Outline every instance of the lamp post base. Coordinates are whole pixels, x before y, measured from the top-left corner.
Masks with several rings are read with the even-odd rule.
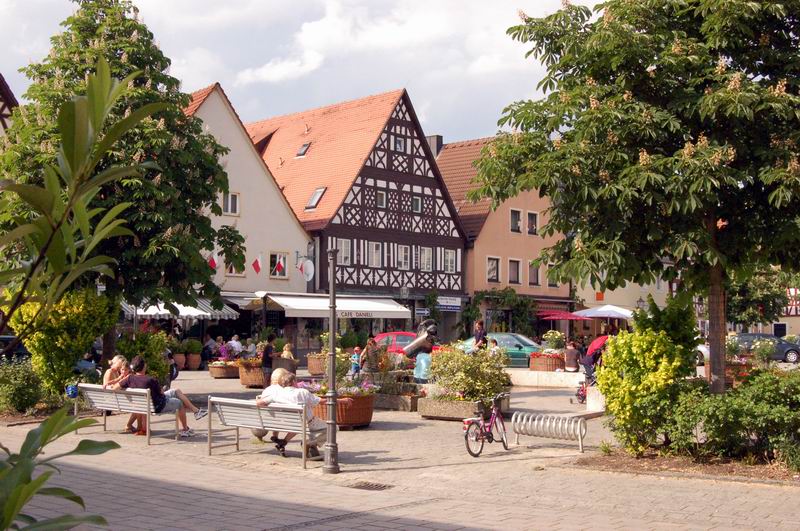
[[[328,474],[338,474],[340,471],[338,460],[338,445],[334,443],[330,444],[326,443],[324,446],[324,457],[325,455],[324,465],[322,469],[323,473]]]

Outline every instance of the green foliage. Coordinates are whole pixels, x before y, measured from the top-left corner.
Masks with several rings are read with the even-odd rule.
[[[477,291],[462,313],[461,322],[464,329],[465,338],[471,336],[473,323],[481,318],[480,306],[485,302],[490,309],[496,309],[511,310],[512,327],[511,331],[532,337],[536,332],[536,301],[532,298],[518,295],[514,289],[509,287],[502,290],[493,289],[488,291]]]
[[[439,294],[435,288],[426,294],[423,303],[424,307],[430,311],[428,318],[434,320],[437,324],[437,325],[442,323],[443,316],[441,312],[438,307],[438,302]]]
[[[168,338],[164,332],[141,332],[136,334],[135,338],[128,336],[119,340],[116,345],[118,352],[126,357],[129,362],[138,355],[143,357],[147,365],[147,373],[159,380],[162,384],[166,384],[168,380],[169,368],[165,355],[168,342]]]
[[[67,408],[62,408],[27,434],[26,438],[18,453],[13,453],[0,443],[0,447],[6,455],[0,463],[0,507],[5,508],[0,515],[0,528],[5,529],[71,529],[83,524],[107,525],[105,518],[95,515],[64,515],[48,519],[38,520],[32,516],[22,512],[34,496],[52,496],[73,502],[85,509],[83,499],[69,489],[58,487],[45,487],[46,483],[58,470],[53,464],[54,460],[67,456],[88,455],[98,455],[120,447],[116,442],[108,441],[81,440],[75,448],[70,451],[45,457],[45,447],[54,441],[78,429],[97,424],[95,419],[76,420],[68,416]]]
[[[684,347],[688,352],[693,352],[699,344],[697,325],[694,308],[690,297],[685,296],[673,297],[669,295],[665,308],[661,309],[655,302],[652,295],[648,295],[648,306],[646,311],[638,310],[634,312],[634,328],[638,331],[651,330],[656,332],[663,331],[674,344]]]
[[[776,340],[769,338],[763,338],[761,339],[756,339],[751,346],[751,351],[755,357],[761,364],[765,368],[769,366],[772,360],[772,356],[775,352]]]
[[[42,126],[52,131],[52,138],[44,144],[49,153],[46,162],[35,157],[26,158],[27,170],[0,171],[0,187],[0,248],[5,259],[0,266],[0,285],[5,287],[0,294],[0,333],[4,330],[21,306],[29,301],[37,303],[37,311],[27,315],[24,326],[14,326],[17,337],[24,337],[47,321],[50,309],[81,277],[89,273],[111,275],[115,260],[104,254],[103,247],[109,240],[132,234],[119,216],[130,204],[120,200],[113,205],[104,204],[100,189],[123,180],[137,177],[148,165],[128,166],[105,163],[104,159],[117,150],[129,131],[141,121],[165,106],[159,103],[139,105],[124,118],[111,116],[111,111],[129,92],[127,87],[138,75],[134,72],[120,82],[112,78],[107,63],[99,59],[94,74],[86,67],[82,78],[87,95],[72,97],[73,91],[67,91],[53,105],[49,114],[38,118]],[[5,152],[0,147],[0,161],[12,152],[11,146]],[[27,118],[20,110],[16,120],[27,124]],[[27,176],[28,183],[16,182],[22,176]],[[23,149],[31,146],[27,143],[17,145]],[[7,136],[0,139],[7,144]]]
[[[125,178],[103,184],[93,204],[109,210],[119,205],[131,204],[126,213],[129,227],[136,235],[116,233],[97,245],[97,253],[115,257],[120,267],[106,283],[109,294],[122,294],[126,300],[137,305],[149,299],[193,305],[197,296],[208,297],[221,305],[220,292],[204,256],[215,249],[240,271],[244,266],[243,239],[233,226],[213,227],[209,214],[220,215],[219,195],[228,189],[228,179],[218,159],[227,152],[210,134],[204,133],[201,120],[183,113],[191,98],[180,91],[180,81],[168,73],[170,61],[154,42],[154,36],[138,18],[138,11],[129,0],[80,0],[74,13],[62,24],[63,30],[51,38],[51,52],[41,61],[23,69],[32,83],[24,96],[28,103],[16,109],[4,148],[0,148],[0,176],[29,183],[41,183],[39,168],[56,160],[52,146],[60,136],[55,126],[56,110],[74,94],[87,92],[86,75],[100,58],[105,58],[113,75],[125,79],[122,87],[130,86],[116,103],[106,108],[116,122],[127,116],[136,117],[131,132],[115,144],[114,151],[102,150],[98,170],[147,158],[157,163],[138,175],[118,175]],[[135,110],[154,102],[167,102],[153,117],[145,117]],[[99,216],[85,224],[98,231]],[[127,76],[138,70],[144,75],[131,81]],[[96,127],[97,132],[110,128]]]
[[[602,454],[606,456],[613,454],[613,448],[612,444],[604,440],[602,441],[601,441],[599,445],[599,449]]]
[[[274,342],[274,348],[276,352],[280,353],[282,352],[284,347],[288,342],[288,340],[284,338],[276,338]]]
[[[456,347],[444,346],[432,357],[430,372],[433,381],[444,390],[444,395],[461,400],[490,402],[493,397],[509,385],[509,377],[504,368],[509,359],[504,355],[492,354],[487,350],[480,350],[468,355]]]
[[[788,298],[783,273],[770,267],[761,267],[753,275],[741,281],[731,280],[726,284],[726,298],[728,321],[748,327],[761,323],[770,323],[779,321],[788,303]]]
[[[562,349],[565,347],[566,341],[565,335],[561,332],[557,330],[549,330],[543,334],[542,339],[547,343],[547,348],[552,349]]]
[[[67,382],[72,378],[75,365],[90,348],[95,339],[106,331],[117,321],[119,312],[119,301],[103,295],[98,295],[94,287],[82,290],[65,293],[61,300],[53,305],[45,322],[39,323],[26,341],[26,345],[31,354],[33,369],[41,380],[44,388],[50,395],[62,395]],[[12,318],[11,325],[16,330],[30,327],[32,322],[36,322],[40,313],[40,304],[32,302],[24,305]]]
[[[791,343],[796,344],[800,341],[800,336],[793,334],[789,334],[783,337],[784,340]]]
[[[42,397],[41,382],[34,372],[30,360],[20,360],[16,361],[0,361],[0,412],[25,412],[36,405]]]
[[[644,330],[631,333],[623,332],[609,340],[603,359],[603,365],[598,372],[598,386],[605,397],[607,410],[612,416],[611,427],[621,444],[631,453],[640,454],[655,443],[657,436],[662,433],[678,391],[677,382],[691,373],[694,367],[693,353],[682,346],[675,345],[663,331]]]
[[[190,338],[183,342],[183,346],[184,352],[194,354],[199,354],[202,350],[203,345],[200,341],[194,338]]]
[[[797,450],[798,435],[800,428],[800,373],[763,371],[755,374],[726,395],[710,395],[699,388],[681,393],[667,430],[673,451],[700,457],[713,455],[739,458],[749,455],[756,455],[765,460],[780,459],[796,470],[800,470],[800,455]]]
[[[330,332],[323,332],[319,334],[321,347],[319,352],[324,353],[330,352],[330,342],[329,344],[330,336]],[[337,331],[336,338],[336,344],[337,348],[341,348],[342,337]]]
[[[800,199],[798,152],[800,141],[800,101],[797,68],[800,52],[794,37],[799,32],[800,6],[797,2],[744,2],[652,0],[645,2],[610,0],[596,5],[596,17],[588,7],[567,4],[557,12],[541,18],[522,16],[522,23],[507,30],[511,38],[529,46],[528,55],[543,62],[546,72],[538,87],[546,94],[540,99],[513,102],[505,108],[498,125],[514,132],[501,134],[485,148],[478,166],[477,187],[470,198],[489,197],[495,206],[523,191],[534,190],[551,200],[548,221],[540,232],[544,237],[566,234],[543,252],[537,263],[553,264],[547,275],[561,282],[586,278],[597,290],[608,290],[634,282],[646,286],[660,277],[668,282],[680,276],[680,286],[691,293],[715,292],[710,318],[715,335],[711,344],[713,358],[721,357],[719,332],[726,321],[718,292],[725,278],[745,275],[759,265],[780,264],[795,271],[800,265],[791,255],[800,243],[800,214],[790,207]]]
[[[340,345],[342,349],[353,348],[358,345],[358,335],[352,330],[347,330],[341,337]]]
[[[725,357],[728,361],[732,360],[740,355],[742,351],[742,347],[735,336],[726,336],[725,345]]]

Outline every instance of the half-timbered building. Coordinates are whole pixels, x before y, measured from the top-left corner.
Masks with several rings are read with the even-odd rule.
[[[9,86],[1,74],[0,75],[0,136],[5,135],[5,130],[9,128],[11,124],[11,117],[13,109],[19,105]]]
[[[412,306],[421,306],[418,302],[435,289],[441,298],[440,307],[453,310],[460,306],[464,292],[464,235],[455,211],[406,90],[395,91],[253,123],[246,126],[250,135],[303,225],[315,238],[315,256],[318,274],[314,287],[318,291],[328,291],[327,250],[333,247],[340,249],[336,274],[337,290],[345,293],[390,296]],[[447,315],[446,324],[458,316]]]

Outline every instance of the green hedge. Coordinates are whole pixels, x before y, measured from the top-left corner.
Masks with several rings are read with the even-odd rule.
[[[17,361],[0,361],[0,412],[25,412],[36,405],[42,398],[42,389],[40,380],[33,370],[30,360],[21,360]]]

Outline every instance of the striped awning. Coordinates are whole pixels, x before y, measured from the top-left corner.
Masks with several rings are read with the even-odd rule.
[[[196,306],[187,306],[179,304],[174,304],[179,313],[176,315],[170,312],[165,305],[161,304],[151,305],[144,308],[138,308],[136,313],[139,318],[159,318],[163,319],[176,318],[209,319],[239,319],[239,313],[235,310],[226,305],[218,310],[213,308],[210,301],[206,299],[197,299]],[[134,306],[122,301],[121,306],[126,318],[132,319],[134,315]]]

